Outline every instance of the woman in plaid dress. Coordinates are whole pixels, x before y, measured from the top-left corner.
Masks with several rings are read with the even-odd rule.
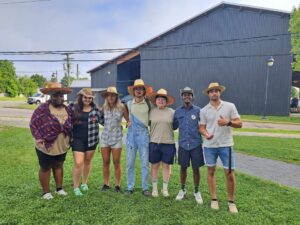
[[[110,178],[110,159],[111,155],[112,155],[115,172],[115,191],[120,193],[121,168],[120,161],[121,157],[122,143],[122,137],[123,137],[121,124],[123,116],[128,122],[128,114],[124,110],[124,105],[120,102],[119,95],[115,87],[108,87],[106,92],[102,93],[102,97],[105,98],[105,102],[103,106],[104,120],[104,129],[101,136],[101,150],[103,161],[103,170],[104,184],[101,189],[101,191],[107,191],[110,187],[109,176]]]

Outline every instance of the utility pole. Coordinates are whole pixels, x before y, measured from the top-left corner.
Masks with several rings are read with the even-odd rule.
[[[66,62],[65,66],[64,67],[65,72],[66,70],[67,80],[67,86],[69,87],[71,82],[70,81],[70,73],[71,65],[70,60],[74,59],[72,58],[70,58],[70,53],[66,53],[63,55],[66,55],[66,58],[64,59]]]
[[[78,81],[79,78],[79,64],[77,64],[76,77]]]

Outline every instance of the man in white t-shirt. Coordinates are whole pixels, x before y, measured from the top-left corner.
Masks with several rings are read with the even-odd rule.
[[[238,128],[242,128],[242,122],[234,104],[229,102],[223,101],[220,98],[221,93],[225,90],[224,86],[219,85],[219,83],[210,83],[207,89],[202,92],[208,96],[210,101],[200,112],[200,129],[201,133],[205,138],[203,145],[205,162],[208,168],[208,181],[211,197],[211,208],[217,210],[219,209],[216,191],[216,185],[215,170],[217,159],[219,156],[223,165],[226,177],[226,181],[228,196],[228,201],[229,211],[232,213],[239,213],[234,202],[235,180],[234,170],[235,168],[235,164],[233,146],[234,145],[231,127]]]

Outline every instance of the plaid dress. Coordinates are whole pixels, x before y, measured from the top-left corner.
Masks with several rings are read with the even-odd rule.
[[[108,146],[112,146],[121,141],[122,141],[123,134],[122,131],[122,125],[121,125],[123,114],[123,109],[119,110],[116,109],[116,107],[113,111],[109,110],[104,112],[104,129],[102,133],[101,140],[103,144]]]

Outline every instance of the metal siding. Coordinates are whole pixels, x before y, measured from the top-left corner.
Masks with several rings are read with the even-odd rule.
[[[195,104],[200,105],[202,107],[206,105],[208,101],[207,96],[203,95],[202,91],[211,82],[219,82],[224,85],[228,89],[223,93],[222,98],[235,103],[240,113],[245,114],[262,114],[264,106],[266,74],[267,68],[266,61],[267,57],[243,57],[227,59],[201,59],[167,60],[150,60],[148,59],[174,58],[191,57],[195,58],[200,57],[205,57],[241,55],[258,55],[260,54],[269,55],[289,53],[291,49],[289,37],[287,36],[272,40],[243,43],[235,42],[230,44],[216,45],[209,45],[198,47],[183,47],[172,49],[153,49],[141,48],[141,76],[145,81],[153,86],[155,90],[162,87],[166,88],[176,99],[175,107],[179,106],[181,102],[179,94],[179,89],[185,86],[190,86],[195,89],[196,97]],[[216,10],[204,17],[202,17],[160,39],[150,44],[149,47],[189,43],[194,43],[268,35],[286,33],[288,32],[289,22],[289,17],[246,10],[240,10],[236,8],[227,7]],[[279,115],[288,115],[289,111],[289,100],[291,80],[291,56],[273,56],[275,60],[274,66],[270,68],[269,85],[269,89],[268,114]]]

